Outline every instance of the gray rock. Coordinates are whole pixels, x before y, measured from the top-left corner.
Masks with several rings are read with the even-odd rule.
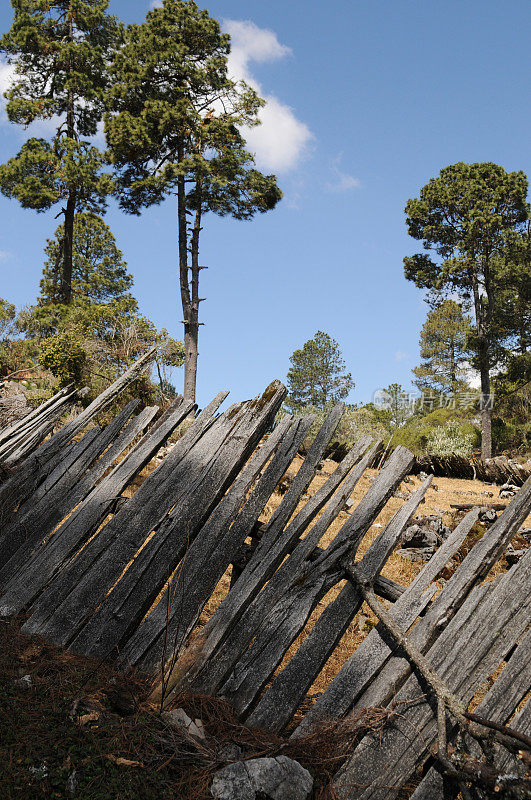
[[[501,498],[511,498],[515,496],[519,491],[519,487],[509,483],[506,483],[500,487],[499,496]]]
[[[486,507],[481,507],[479,513],[479,521],[491,523],[496,521],[497,517],[497,513],[494,509]]]
[[[398,490],[394,492],[393,497],[397,498],[398,499],[406,500],[410,497],[410,493],[408,492],[403,492]]]
[[[430,547],[435,548],[439,542],[439,538],[435,532],[427,526],[416,524],[407,528],[402,535],[401,540],[403,547],[408,548],[419,548]]]
[[[215,800],[255,800],[260,797],[269,800],[307,800],[313,788],[313,780],[309,772],[296,761],[284,756],[278,756],[274,758],[259,758],[246,761],[239,761],[229,765],[216,773],[211,786],[211,793]]]
[[[164,713],[163,718],[167,723],[173,727],[183,730],[190,735],[201,739],[205,739],[205,734],[202,722],[197,718],[194,722],[181,707]]]
[[[413,562],[421,561],[426,562],[430,560],[435,551],[435,547],[424,547],[420,548],[403,548],[396,551],[397,555]]]
[[[219,759],[226,761],[235,761],[239,759],[242,752],[242,748],[233,742],[227,742],[220,746],[217,754]]]
[[[526,541],[531,542],[531,528],[521,528],[518,532]]]

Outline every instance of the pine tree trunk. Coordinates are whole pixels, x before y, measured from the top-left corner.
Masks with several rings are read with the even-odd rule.
[[[481,388],[481,403],[480,407],[481,419],[481,455],[482,459],[487,459],[492,457],[492,434],[491,415],[492,411],[490,389],[490,373],[487,347],[485,341],[480,341],[479,348],[479,357]]]
[[[72,300],[73,245],[74,239],[74,221],[76,210],[76,190],[70,189],[64,214],[63,262],[61,294],[63,303],[70,304]],[[67,138],[73,140],[75,136],[74,94],[69,89],[68,96],[68,105],[66,118]],[[69,29],[69,41],[74,41],[74,20],[71,2],[68,9]],[[67,71],[71,72],[72,68],[70,64]]]
[[[76,196],[75,192],[71,192],[68,198],[64,216],[63,260],[62,277],[61,281],[62,285],[62,301],[66,304],[70,304],[72,299],[72,282],[73,260],[74,224],[76,205]]]
[[[177,191],[178,205],[178,240],[180,288],[183,314],[184,332],[184,346],[185,350],[184,363],[184,398],[188,401],[195,402],[195,395],[197,364],[197,325],[194,325],[194,318],[188,273],[188,235],[186,213],[186,200],[185,177],[181,175],[178,179]],[[184,157],[184,146],[178,148],[178,157],[180,163]]]

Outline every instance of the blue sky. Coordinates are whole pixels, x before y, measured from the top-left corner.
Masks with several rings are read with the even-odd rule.
[[[232,70],[254,82],[269,101],[264,124],[250,142],[262,170],[277,173],[285,198],[276,210],[247,223],[206,217],[200,259],[209,269],[201,272],[202,320],[197,398],[202,405],[221,388],[230,388],[233,401],[256,394],[273,378],[285,379],[291,353],[321,328],[337,339],[356,384],[350,401],[367,403],[375,390],[396,380],[409,387],[412,367],[418,363],[418,335],[427,311],[420,292],[403,278],[402,257],[418,249],[405,231],[404,203],[444,166],[455,162],[495,161],[508,170],[522,169],[530,176],[529,139],[531,112],[528,100],[530,19],[529,0],[371,0],[268,0],[212,0],[204,5],[233,34]],[[178,298],[175,202],[171,199],[136,218],[110,208],[107,218],[135,278],[135,292],[143,312],[180,339],[182,315]],[[58,225],[53,214],[35,214],[0,196],[0,295],[20,306],[35,301],[42,266],[44,241]],[[127,22],[142,21],[150,0],[110,0],[110,10]],[[16,154],[25,133],[4,119],[0,120],[0,159]],[[6,0],[0,8],[0,30],[9,28],[12,12]],[[181,389],[182,373],[174,372],[174,383]],[[9,76],[0,66],[0,86]]]

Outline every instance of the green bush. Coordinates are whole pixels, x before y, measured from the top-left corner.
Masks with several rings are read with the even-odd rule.
[[[63,332],[42,340],[41,344],[40,361],[42,367],[48,370],[60,380],[61,386],[65,386],[72,382],[78,384],[81,378],[86,358],[86,352],[81,340],[75,333]]]
[[[444,426],[440,426],[434,429],[427,442],[427,450],[429,454],[444,458],[452,455],[465,457],[471,454],[474,444],[474,437],[463,428],[465,427],[456,420],[452,420],[447,422]]]

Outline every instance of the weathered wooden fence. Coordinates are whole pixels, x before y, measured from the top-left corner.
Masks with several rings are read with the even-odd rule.
[[[94,417],[146,367],[152,353],[148,354],[84,411],[44,442],[35,435],[0,487],[0,614],[24,614],[23,630],[80,653],[117,660],[162,675],[157,694],[166,703],[185,689],[227,698],[246,724],[301,737],[324,721],[343,718],[371,706],[400,708],[378,737],[365,736],[336,777],[336,791],[341,798],[394,798],[420,766],[426,772],[413,798],[441,798],[448,789],[431,763],[430,749],[436,737],[437,713],[421,681],[380,625],[371,631],[295,729],[295,714],[362,605],[363,596],[349,571],[354,564],[392,604],[391,613],[465,706],[485,680],[504,663],[504,669],[482,701],[480,711],[504,725],[518,711],[512,726],[530,733],[530,704],[520,707],[530,690],[531,551],[495,581],[484,581],[531,509],[531,479],[527,482],[497,521],[467,554],[441,590],[440,574],[462,545],[477,520],[477,510],[470,510],[407,589],[379,574],[430,485],[431,475],[404,503],[361,558],[355,559],[362,539],[413,464],[413,455],[401,446],[394,451],[328,546],[320,548],[323,536],[338,517],[380,444],[361,438],[312,497],[305,495],[342,415],[341,403],[330,412],[276,510],[265,525],[258,520],[308,433],[312,418],[286,416],[273,425],[286,391],[280,382],[271,383],[262,396],[217,412],[227,393],[222,391],[200,414],[180,397],[160,416],[155,406],[134,415],[137,403],[133,400],[104,428],[93,426]],[[184,433],[129,498],[123,493],[185,420]],[[231,564],[239,565],[230,589],[203,627],[199,617]],[[0,440],[9,447],[9,439],[39,420],[46,435],[53,401]],[[308,620],[326,594],[337,585],[340,590],[308,632]],[[307,634],[293,656],[285,661],[286,652],[303,632]]]

